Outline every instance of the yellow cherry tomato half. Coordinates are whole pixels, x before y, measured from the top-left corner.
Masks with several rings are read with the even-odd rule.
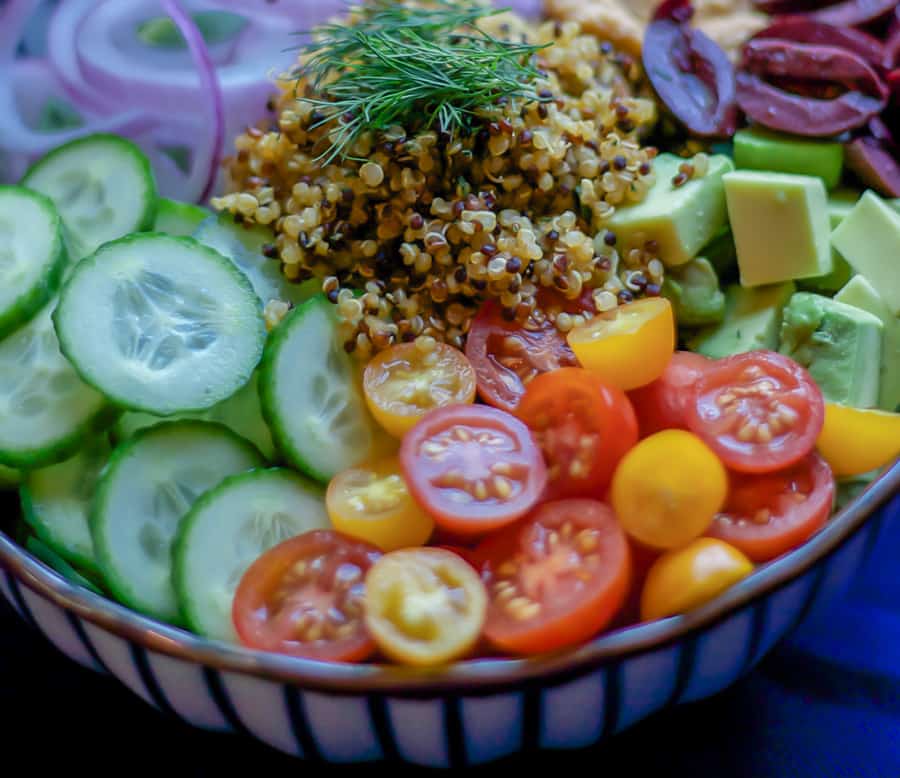
[[[363,382],[365,397],[373,416],[391,435],[400,438],[431,410],[450,405],[474,403],[476,391],[476,374],[471,364],[462,352],[451,346],[420,339],[415,342],[396,345],[377,354],[366,367]]]
[[[820,453],[829,464],[836,477],[856,476],[878,469],[889,464],[900,455],[900,414],[874,410],[864,410],[828,403],[825,410],[825,423],[817,443]]]
[[[326,505],[329,516],[335,529],[351,537],[368,542],[385,551],[425,545],[434,528],[433,520],[414,499],[408,490],[401,471],[398,457],[393,456],[368,464],[364,464],[342,472],[331,480],[326,495]]]
[[[438,548],[421,548],[396,551],[383,556],[369,571],[365,580],[365,617],[368,630],[383,653],[398,663],[424,667],[444,664],[466,656],[478,642],[485,622],[488,598],[485,586],[474,568],[454,552]]]
[[[659,297],[642,299],[597,316],[568,334],[568,342],[581,366],[596,373],[608,382],[626,391],[647,385],[660,377],[670,362],[676,347],[676,326],[672,306],[667,299]]]
[[[643,544],[658,549],[671,549],[685,545],[706,532],[725,503],[728,490],[727,472],[720,460],[704,442],[691,433],[679,430],[667,430],[646,438],[628,452],[620,462],[613,476],[611,495],[612,504],[621,525],[631,537]]]
[[[687,612],[710,601],[750,574],[754,568],[753,564],[742,552],[722,541],[711,538],[701,538],[683,548],[664,553],[652,566],[645,581],[641,597],[641,619],[649,621]]]

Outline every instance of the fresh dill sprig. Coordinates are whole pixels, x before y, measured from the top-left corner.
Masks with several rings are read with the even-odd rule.
[[[478,28],[478,22],[499,12],[476,0],[433,0],[425,5],[413,5],[395,0],[367,0],[351,9],[353,24],[327,24],[312,31],[311,42],[303,47],[303,63],[294,74],[311,85],[313,94],[297,97],[315,105],[322,117],[312,127],[335,125],[329,134],[330,148],[319,158],[326,163],[346,156],[359,137],[369,131],[381,131],[395,125],[435,127],[451,135],[472,128],[478,111],[504,97],[533,101],[540,100],[532,85],[539,75],[531,61],[542,46],[501,40]]]

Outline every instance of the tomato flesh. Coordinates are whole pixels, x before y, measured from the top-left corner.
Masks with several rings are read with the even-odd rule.
[[[366,623],[380,649],[395,661],[416,666],[438,665],[466,656],[476,645],[480,637],[486,614],[487,594],[476,570],[459,555],[436,547],[396,551],[386,555],[373,566],[366,579]]]
[[[691,390],[699,378],[712,363],[708,358],[691,352],[677,351],[672,357],[661,377],[647,386],[629,392],[629,397],[634,407],[639,423],[641,437],[646,437],[666,429],[689,430],[687,410],[691,397]]]
[[[501,305],[489,300],[482,307],[471,326],[466,345],[466,355],[474,367],[477,378],[478,394],[484,402],[507,412],[514,412],[529,383],[538,375],[564,367],[577,365],[576,358],[563,336],[552,322],[545,318],[538,322],[531,318],[524,324],[504,319]]]
[[[417,342],[400,344],[377,354],[365,368],[363,385],[366,400],[373,416],[386,431],[400,438],[430,410],[449,405],[473,402],[476,394],[476,379],[475,372],[468,360],[459,350],[440,342],[427,347]]]
[[[817,454],[813,453],[791,468],[780,472],[757,475],[732,473],[729,497],[723,510],[715,519],[708,534],[737,548],[755,562],[765,562],[801,545],[815,532],[825,524],[832,511],[835,494],[835,482],[828,464]]]
[[[518,655],[534,654],[576,645],[593,637],[609,624],[625,602],[630,582],[630,556],[627,539],[609,506],[596,501],[575,499],[543,504],[522,522],[484,541],[475,551],[490,598],[485,634],[490,643],[501,650]]]
[[[366,573],[381,555],[379,549],[329,530],[316,530],[288,540],[271,549],[253,563],[241,579],[233,602],[233,619],[240,641],[250,648],[318,660],[340,662],[361,661],[371,655],[375,647],[364,622],[364,581]]]
[[[583,496],[599,498],[603,495],[621,458],[638,442],[638,429],[636,417],[627,396],[620,390],[607,384],[597,376],[581,368],[565,368],[536,377],[530,385],[516,413],[534,433],[548,466],[548,499]]]
[[[758,351],[734,356],[714,363],[698,378],[688,410],[688,426],[715,451],[729,468],[740,472],[757,473],[773,472],[790,466],[804,458],[813,450],[824,423],[824,401],[821,391],[804,368],[785,356],[774,352]]]
[[[544,491],[547,478],[546,468],[531,433],[521,421],[499,410],[485,406],[451,406],[430,413],[404,437],[400,457],[407,485],[413,495],[442,529],[461,535],[482,534],[516,521],[534,506]]]

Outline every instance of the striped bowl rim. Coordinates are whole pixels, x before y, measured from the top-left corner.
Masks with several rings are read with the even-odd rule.
[[[629,656],[669,646],[725,620],[736,611],[801,577],[819,562],[836,551],[900,491],[900,460],[802,547],[766,565],[706,605],[687,614],[610,632],[574,649],[531,659],[476,659],[429,671],[383,665],[332,664],[264,653],[205,638],[154,621],[105,598],[69,583],[0,532],[0,565],[34,591],[81,618],[127,640],[166,655],[215,668],[335,694],[384,694],[402,697],[429,697],[452,694],[486,694],[519,685],[554,685]]]

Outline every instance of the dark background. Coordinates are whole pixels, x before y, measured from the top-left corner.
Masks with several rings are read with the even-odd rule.
[[[883,577],[863,574],[848,597],[809,624],[744,681],[719,697],[658,715],[601,746],[574,754],[554,753],[528,758],[527,767],[618,776],[637,775],[679,778],[900,778],[900,596],[900,575],[895,561],[888,570],[894,591],[879,585]],[[0,773],[5,772],[5,760],[27,758],[38,769],[53,767],[102,775],[138,767],[174,776],[225,776],[248,766],[262,775],[277,775],[304,769],[300,763],[238,736],[205,733],[168,721],[112,679],[81,669],[24,626],[5,603],[0,602],[0,718],[3,722]],[[880,556],[900,559],[900,527],[867,564],[867,570],[877,570]],[[330,775],[364,775],[373,767],[325,768]],[[496,766],[471,771],[477,775],[495,774]],[[513,760],[504,767],[526,767],[526,762]]]

